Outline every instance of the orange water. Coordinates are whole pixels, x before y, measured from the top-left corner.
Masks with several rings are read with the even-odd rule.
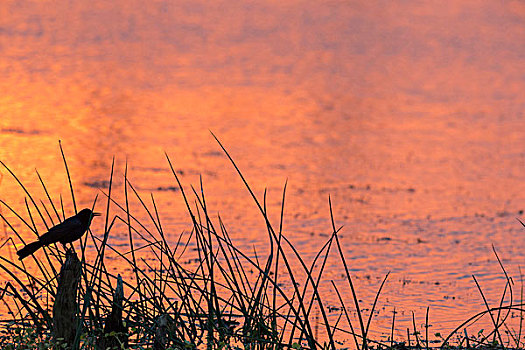
[[[342,239],[363,305],[370,305],[381,279],[391,270],[372,329],[388,333],[393,306],[398,310],[399,339],[404,338],[413,310],[421,323],[428,305],[433,332],[445,332],[484,307],[470,275],[475,273],[491,305],[497,305],[505,282],[491,249],[494,243],[510,274],[519,282],[518,268],[524,263],[524,230],[515,219],[525,207],[525,120],[525,4],[521,1],[391,2],[375,1],[281,2],[184,1],[5,1],[0,2],[0,157],[33,191],[40,191],[34,169],[39,170],[55,200],[62,193],[68,215],[73,213],[57,140],[62,139],[80,206],[88,206],[106,185],[113,155],[116,159],[115,192],[122,193],[124,164],[128,160],[130,177],[139,191],[156,195],[164,223],[173,238],[191,226],[178,192],[162,190],[174,185],[163,152],[169,153],[185,184],[197,184],[201,173],[211,209],[219,211],[239,245],[250,249],[256,244],[264,253],[265,227],[241,182],[208,131],[213,131],[228,149],[259,196],[268,187],[268,207],[274,220],[278,219],[282,186],[289,179],[284,230],[307,259],[311,259],[330,230],[328,195],[332,198],[337,225],[343,225]],[[22,209],[24,194],[2,168],[0,198]],[[339,265],[327,271],[327,279],[341,279]],[[325,295],[333,306],[338,302],[330,288]]]

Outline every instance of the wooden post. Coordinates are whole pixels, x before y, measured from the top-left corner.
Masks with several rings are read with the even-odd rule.
[[[123,344],[126,349],[128,345],[128,337],[127,330],[122,319],[122,311],[124,298],[123,285],[123,281],[119,273],[117,279],[117,283],[113,297],[113,303],[111,312],[106,319],[103,336],[98,340],[98,349],[121,349]]]
[[[75,339],[78,324],[77,309],[77,293],[81,272],[81,264],[75,252],[71,250],[67,250],[66,255],[66,260],[62,266],[58,280],[58,286],[53,309],[53,333],[56,340],[62,344],[66,344],[69,349],[73,346]]]
[[[155,327],[155,336],[154,341],[153,350],[165,350],[168,339],[168,325],[169,317],[166,313],[156,318]]]

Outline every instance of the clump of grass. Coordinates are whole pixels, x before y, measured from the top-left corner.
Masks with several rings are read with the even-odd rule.
[[[239,175],[265,222],[262,230],[268,237],[268,254],[263,258],[254,253],[241,250],[234,244],[220,215],[214,216],[209,212],[201,179],[198,188],[184,188],[169,157],[165,156],[191,220],[191,231],[180,234],[175,244],[167,240],[154,196],[146,200],[129,181],[127,164],[124,171],[124,201],[118,202],[113,194],[114,162],[111,167],[107,189],[103,191],[105,206],[104,231],[97,235],[90,231],[80,240],[81,280],[77,298],[79,321],[76,325],[76,337],[72,349],[100,348],[101,339],[118,339],[117,348],[195,349],[205,347],[209,349],[237,348],[248,349],[335,349],[342,346],[341,339],[351,336],[355,349],[392,348],[429,348],[428,308],[423,339],[414,322],[413,333],[414,344],[394,341],[395,311],[393,315],[391,338],[383,342],[370,339],[369,334],[372,317],[389,274],[385,276],[372,303],[368,319],[364,314],[340,241],[330,199],[329,206],[332,233],[309,265],[282,231],[287,184],[284,185],[279,225],[274,227],[268,217],[265,191],[261,199],[256,196],[241,172],[222,144],[217,140]],[[53,337],[51,311],[56,294],[58,272],[64,261],[65,252],[61,246],[44,247],[38,258],[32,256],[33,264],[17,263],[0,255],[0,269],[10,280],[0,291],[0,298],[12,318],[2,322],[0,340],[12,349],[18,349],[17,344],[33,347],[60,346],[61,340]],[[46,196],[45,200],[36,199],[4,163],[0,162],[25,192],[25,213],[17,212],[6,201],[0,201],[17,223],[0,211],[0,215],[18,242],[25,243],[19,230],[30,230],[38,237],[40,225],[47,229],[65,218],[63,200],[53,201],[42,178],[37,175]],[[486,315],[492,317],[494,329],[485,336],[471,337],[466,334],[456,343],[461,347],[509,346],[502,334],[511,310],[523,312],[521,303],[513,304],[512,283],[498,257],[498,261],[507,279],[500,305],[486,310],[471,318],[442,340],[441,347],[451,347],[453,337],[468,325]],[[344,269],[346,286],[338,286],[334,281],[330,282],[340,304],[340,313],[335,322],[331,322],[320,289],[328,259],[334,254]],[[114,292],[118,277],[107,264],[108,254],[117,259],[120,269],[129,269],[133,275],[122,281],[127,297],[118,307],[123,319],[124,332],[105,332],[105,321],[115,308]],[[60,146],[69,185],[73,212],[77,211],[74,187],[63,150]],[[127,233],[127,246],[115,246],[108,243],[115,231]],[[514,337],[516,349],[522,346],[521,329]],[[15,246],[14,238],[9,236],[3,244]],[[137,205],[143,209],[140,215],[130,210]],[[194,264],[181,264],[188,256],[194,260]],[[509,305],[503,305],[508,292],[511,296]],[[355,311],[357,322],[349,313]],[[138,217],[148,217],[147,223]],[[344,298],[350,294],[350,303]]]

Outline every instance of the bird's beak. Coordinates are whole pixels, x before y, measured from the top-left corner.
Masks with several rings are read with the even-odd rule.
[[[93,212],[92,215],[93,217],[97,216],[101,216],[101,213],[99,213]]]

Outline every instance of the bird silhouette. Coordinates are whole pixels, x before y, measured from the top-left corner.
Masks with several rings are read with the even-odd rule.
[[[18,251],[17,254],[20,260],[34,253],[39,249],[44,246],[59,242],[63,244],[70,243],[81,238],[83,234],[87,231],[93,218],[93,217],[101,215],[99,213],[95,213],[88,209],[83,209],[77,214],[68,218],[62,222],[51,228],[36,241],[28,244]]]

